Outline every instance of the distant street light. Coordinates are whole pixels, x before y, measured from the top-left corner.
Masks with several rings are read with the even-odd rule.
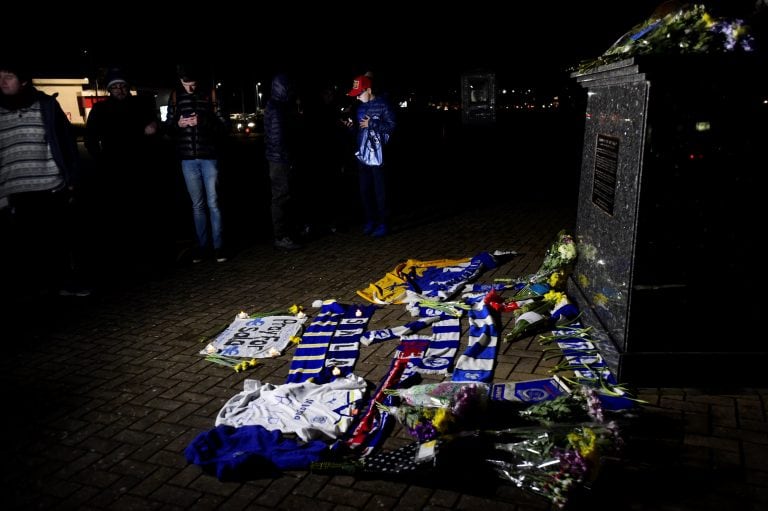
[[[257,113],[260,108],[261,102],[261,94],[259,91],[259,87],[261,86],[261,82],[256,82],[255,85],[255,93],[256,107]]]

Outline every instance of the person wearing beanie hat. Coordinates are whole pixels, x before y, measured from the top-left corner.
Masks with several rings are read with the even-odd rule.
[[[106,77],[106,89],[109,91],[111,87],[115,85],[128,83],[122,71],[118,68],[112,68],[107,72]]]
[[[390,214],[387,187],[387,176],[383,158],[379,161],[375,162],[365,157],[366,151],[370,146],[372,140],[378,140],[381,155],[385,154],[384,147],[395,127],[395,115],[389,103],[382,97],[374,94],[372,79],[367,73],[356,77],[347,95],[355,98],[360,102],[356,112],[356,122],[349,118],[345,124],[350,128],[356,129],[357,139],[355,155],[358,163],[360,191],[365,217],[363,233],[382,238],[389,233]]]
[[[109,228],[103,230],[105,237],[101,246],[121,264],[127,264],[145,257],[147,246],[157,245],[162,237],[158,220],[153,212],[159,208],[161,198],[153,167],[157,159],[153,154],[158,123],[154,98],[132,95],[125,75],[120,68],[113,68],[106,74],[105,81],[109,95],[106,99],[95,103],[87,118],[85,136],[85,147],[96,163],[97,172],[94,178],[94,186],[97,190],[95,205],[99,214],[95,217],[109,223]]]
[[[0,255],[2,265],[7,268],[5,286],[11,295],[24,294],[24,289],[15,290],[16,285],[31,288],[33,296],[53,286],[58,286],[62,295],[86,296],[90,294],[86,289],[75,283],[78,258],[75,241],[82,238],[76,231],[80,224],[72,207],[74,192],[79,183],[80,163],[75,137],[68,119],[55,97],[38,90],[32,85],[31,74],[26,68],[9,63],[0,63],[0,202],[1,220],[12,220],[0,229],[3,238],[0,243],[5,248]]]

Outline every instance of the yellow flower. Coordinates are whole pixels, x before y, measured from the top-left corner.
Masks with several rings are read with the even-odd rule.
[[[298,344],[301,342],[301,337],[297,336],[291,336],[289,339],[291,343]]]
[[[290,307],[289,308],[288,310],[290,313],[295,315],[303,311],[303,307],[299,305],[295,304]]]
[[[703,20],[707,28],[709,28],[715,24],[714,20],[711,17],[706,11],[702,16],[702,20]]]
[[[590,428],[583,428],[567,435],[567,439],[572,446],[577,449],[581,456],[586,459],[596,458],[597,454],[597,437],[594,431]]]
[[[599,306],[606,307],[609,301],[609,299],[605,294],[601,293],[596,293],[593,297],[593,303]]]
[[[563,299],[564,294],[562,292],[552,291],[548,291],[544,296],[544,300],[554,303],[556,303]]]
[[[550,277],[548,282],[551,288],[558,288],[558,285],[561,283],[563,275],[562,269],[557,271],[553,272]]]
[[[443,433],[447,432],[451,425],[453,421],[453,417],[450,413],[447,408],[439,408],[434,412],[434,416],[432,419],[432,423],[435,429],[440,432]]]

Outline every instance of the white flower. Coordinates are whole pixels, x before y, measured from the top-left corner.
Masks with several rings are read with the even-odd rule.
[[[574,243],[565,243],[567,244],[562,244],[557,248],[561,258],[565,261],[570,261],[576,257],[576,251]]]
[[[249,316],[246,312],[242,311],[236,315],[236,319],[248,319],[249,317]]]

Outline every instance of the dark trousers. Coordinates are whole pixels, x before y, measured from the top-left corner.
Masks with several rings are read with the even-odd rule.
[[[11,288],[24,289],[24,293],[33,294],[38,291],[64,287],[74,284],[75,275],[79,265],[79,255],[74,249],[82,243],[82,233],[78,227],[78,220],[75,216],[75,206],[67,189],[56,192],[45,191],[20,193],[11,197],[9,209],[3,211],[2,232],[4,250],[5,268]]]
[[[271,211],[273,231],[275,239],[294,236],[296,228],[293,216],[293,206],[292,187],[294,175],[294,168],[290,164],[270,161],[268,162],[271,185]]]
[[[387,174],[384,166],[368,166],[359,162],[358,163],[360,194],[365,216],[366,223],[381,225],[388,225],[390,217],[387,189]]]

